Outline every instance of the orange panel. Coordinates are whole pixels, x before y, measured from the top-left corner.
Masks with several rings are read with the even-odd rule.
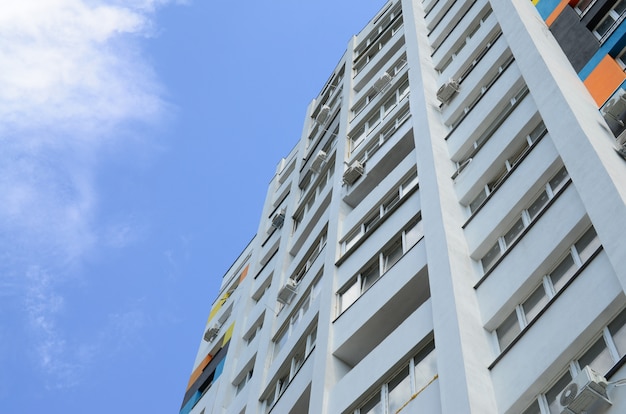
[[[589,75],[585,80],[584,83],[599,107],[606,102],[606,101],[621,84],[626,78],[626,76],[621,68],[610,55],[606,55],[600,62],[594,70]]]
[[[239,278],[239,283],[244,280],[247,275],[249,268],[249,263],[244,269],[241,274]]]
[[[562,0],[556,7],[550,15],[546,20],[546,24],[549,26],[552,24],[561,13],[566,6],[570,3],[570,0]]]
[[[191,375],[187,388],[188,391],[191,386],[192,386],[195,381],[199,378],[203,371],[212,359],[212,355],[208,354],[200,364],[193,372]]]

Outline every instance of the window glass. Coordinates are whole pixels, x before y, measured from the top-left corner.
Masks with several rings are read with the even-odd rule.
[[[620,313],[616,318],[608,327],[617,350],[620,357],[626,355],[626,310]]]
[[[356,230],[353,234],[349,235],[345,242],[345,251],[349,250],[361,237],[362,233],[361,233],[360,229]]]
[[[546,132],[546,128],[543,122],[541,122],[529,135],[529,136],[531,143],[533,143]]]
[[[351,140],[350,138],[351,146],[351,151],[353,151],[363,142],[364,138],[365,130],[365,126],[362,126],[357,129],[351,132],[350,134]]]
[[[513,340],[520,332],[520,328],[517,317],[516,311],[513,311],[507,318],[496,330],[497,335],[500,348],[501,351],[505,349]]]
[[[383,209],[385,213],[389,212],[390,209],[398,203],[399,199],[399,193],[400,192],[396,191],[392,198],[384,203],[383,205]]]
[[[375,126],[377,126],[380,122],[380,113],[377,109],[374,113],[367,121],[368,127],[367,133],[369,134]]]
[[[575,245],[577,251],[582,263],[585,263],[600,245],[599,237],[598,238],[594,229],[590,228],[581,238]]]
[[[511,229],[504,235],[504,239],[507,247],[511,247],[509,246],[517,239],[520,234],[524,229],[524,224],[521,218],[515,222],[515,223]]]
[[[566,372],[549,391],[545,395],[549,406],[549,410],[550,414],[561,414],[561,407],[558,398],[560,394],[566,386],[570,383],[572,379],[570,373]]]
[[[413,173],[406,181],[406,182],[402,184],[402,194],[404,197],[407,193],[409,191],[416,186],[418,182],[418,178],[417,173]]]
[[[509,163],[511,167],[517,164],[522,156],[525,154],[529,147],[527,142],[524,139],[522,146],[518,148],[516,152],[510,157],[508,159]]]
[[[549,181],[549,184],[554,194],[555,193],[556,194],[560,188],[564,185],[568,177],[567,169],[563,168]]]
[[[548,301],[543,285],[540,285],[522,305],[526,318],[526,320],[528,323],[534,319],[542,308],[545,306]]]
[[[293,365],[292,378],[297,372],[299,370],[303,363],[304,359],[302,354],[299,353],[295,355],[293,359]]]
[[[365,292],[380,276],[379,267],[378,262],[366,269],[361,275],[362,285],[361,292]]]
[[[315,345],[316,344],[317,332],[317,327],[313,329],[313,330],[309,336],[309,351],[308,349],[309,353]]]
[[[592,346],[578,361],[581,368],[588,365],[595,371],[603,375],[613,366],[613,360],[605,343],[604,338],[601,338],[595,342]]]
[[[268,398],[266,400],[266,413],[269,413],[273,405],[275,396],[275,389],[272,389],[272,390],[269,394]]]
[[[428,384],[437,374],[437,368],[436,351],[433,341],[415,357],[415,372],[416,392],[418,392]]]
[[[473,201],[471,201],[469,205],[470,209],[471,212],[474,213],[487,197],[487,194],[484,188],[483,188]]]
[[[501,252],[498,241],[494,245],[481,260],[482,265],[485,272],[490,269],[495,262],[501,255]]]
[[[341,294],[340,301],[340,308],[342,312],[346,310],[351,304],[355,302],[360,295],[360,286],[354,281],[352,285],[345,291]]]
[[[274,356],[278,355],[278,354],[284,345],[287,341],[288,337],[288,331],[284,330],[275,341],[274,350]]]
[[[525,410],[522,414],[541,414],[540,407],[539,409],[538,401],[535,400],[531,406]]]
[[[408,79],[402,83],[398,89],[400,98],[401,98],[408,92],[409,88],[409,84]]]
[[[395,94],[393,94],[383,105],[383,111],[384,115],[387,115],[396,104],[397,103],[397,99]]]
[[[502,181],[507,174],[508,174],[508,170],[504,166],[496,175],[492,181],[488,184],[488,188],[491,190],[495,189]]]
[[[550,278],[556,292],[560,291],[565,284],[571,277],[577,269],[572,257],[569,253],[556,268],[552,272],[550,275]]]
[[[405,241],[406,245],[405,249],[408,250],[418,242],[421,238],[423,234],[423,228],[422,221],[420,220],[405,231]]]
[[[408,365],[394,378],[388,383],[388,395],[389,413],[395,413],[410,399],[411,395],[410,379],[409,374]]]
[[[397,239],[383,254],[384,262],[384,270],[385,272],[395,264],[403,255],[401,239]]]
[[[371,218],[364,222],[364,231],[366,232],[370,230],[372,226],[373,226],[379,221],[380,217],[380,213],[377,212],[375,216],[371,217]]]
[[[626,1],[620,0],[613,8],[617,14],[621,15],[622,14],[626,11]]]
[[[607,17],[602,20],[598,26],[596,26],[595,31],[599,37],[601,37],[608,32],[608,31],[614,22],[614,20],[612,16],[608,15]]]
[[[371,398],[360,410],[360,414],[384,414],[384,410],[381,402],[380,393],[378,393]]]
[[[286,389],[289,381],[288,376],[289,375],[285,375],[278,380],[277,385],[278,394],[281,395]]]
[[[545,190],[544,190],[536,200],[531,204],[527,210],[529,215],[532,221],[537,215],[541,212],[547,203],[548,203],[549,199],[548,195]]]
[[[581,12],[585,10],[591,3],[593,0],[580,0],[576,6]]]

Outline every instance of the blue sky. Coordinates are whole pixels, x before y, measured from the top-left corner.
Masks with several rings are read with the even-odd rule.
[[[299,138],[306,107],[322,87],[341,56],[351,36],[359,31],[385,2],[381,1],[319,1],[222,2],[202,0],[21,0],[3,5],[0,21],[0,265],[0,411],[10,413],[167,413],[178,412],[207,316],[223,274],[256,231],[267,186],[281,157],[287,154]]]

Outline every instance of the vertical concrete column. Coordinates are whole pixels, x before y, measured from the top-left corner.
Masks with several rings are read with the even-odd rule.
[[[516,61],[548,129],[551,137],[568,171],[617,275],[623,289],[626,288],[626,245],[623,241],[626,236],[626,162],[613,151],[614,138],[600,114],[594,101],[571,66],[565,55],[530,1],[522,0],[489,0]]]
[[[341,364],[332,354],[334,345],[333,336],[333,321],[335,317],[336,268],[335,263],[337,259],[338,243],[341,227],[341,221],[345,215],[344,206],[342,199],[342,180],[346,157],[347,143],[347,133],[352,93],[352,69],[354,42],[354,37],[348,44],[347,51],[341,61],[345,64],[344,72],[340,119],[336,148],[335,172],[332,181],[332,198],[328,208],[329,214],[327,236],[327,243],[324,253],[324,272],[321,282],[317,337],[310,400],[309,413],[328,413],[328,404],[330,391],[342,374],[341,369]]]
[[[469,256],[462,226],[466,218],[463,206],[459,204],[451,177],[456,168],[450,159],[445,138],[447,131],[441,120],[436,97],[437,80],[431,57],[432,50],[428,41],[421,1],[403,0],[408,63],[410,67],[409,76],[411,92],[410,102],[415,134],[416,159],[422,197],[422,209],[432,302],[434,334],[437,351],[442,412],[446,414],[471,413],[480,414],[497,413],[497,408],[491,378],[487,367],[493,358],[493,354],[488,335],[482,324],[476,295],[472,285],[476,279],[476,268]]]

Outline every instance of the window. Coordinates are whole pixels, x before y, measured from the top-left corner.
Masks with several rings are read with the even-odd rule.
[[[558,292],[562,290],[567,283],[601,246],[598,238],[592,226],[567,251],[550,273],[544,276],[536,288],[523,302],[516,306],[513,311],[495,331],[500,351],[507,348],[526,326],[534,320],[541,310],[545,308]],[[621,332],[622,324],[618,328],[614,328],[614,332],[624,335],[626,340],[626,331]],[[593,251],[588,247],[593,245]],[[580,255],[581,250],[585,255]]]
[[[557,196],[568,180],[569,176],[564,166],[545,186],[545,189],[540,193],[535,198],[526,209],[522,210],[521,214],[503,235],[498,238],[494,244],[481,259],[483,269],[486,273],[496,264],[499,257],[512,246],[524,231],[537,217],[540,212],[544,210],[550,200]]]
[[[565,387],[571,382],[572,378],[569,372],[566,372],[545,394],[546,401],[549,408],[549,414],[560,414],[561,408],[558,397]]]
[[[304,318],[312,303],[318,296],[320,289],[321,272],[313,282],[307,292],[303,296],[304,298],[293,311],[289,319],[289,323],[274,341],[274,358],[278,355],[286,342],[296,329],[296,328]]]
[[[293,379],[296,375],[308,356],[314,349],[317,327],[318,326],[314,326],[295,348],[291,357],[284,362],[279,370],[278,379],[271,383],[271,387],[264,401],[265,409],[266,414],[272,409],[274,404],[286,390]]]
[[[236,385],[236,395],[240,393],[248,382],[249,382],[252,377],[253,373],[253,369],[250,369],[246,374]]]
[[[386,272],[396,263],[401,259],[403,255],[421,239],[423,235],[420,215],[416,219],[412,220],[396,238],[392,239],[391,243],[374,257],[338,294],[338,309],[340,314],[356,301],[363,294]]]
[[[520,162],[525,154],[529,152],[533,148],[535,143],[539,141],[547,132],[547,130],[543,122],[540,122],[523,140],[512,156],[508,157],[504,162],[504,168],[500,170],[492,177],[490,182],[484,186],[469,204],[469,209],[472,214],[476,212],[484,203],[489,195],[494,192]],[[537,206],[533,207],[529,207],[529,214],[532,209],[534,214],[538,211]]]
[[[371,232],[380,221],[385,218],[393,211],[394,207],[398,206],[410,192],[414,188],[418,186],[418,179],[417,172],[415,171],[401,181],[400,185],[393,192],[383,199],[382,203],[373,211],[367,215],[363,222],[353,230],[349,232],[341,243],[341,254],[345,253],[369,232]],[[415,237],[414,233],[411,237]]]
[[[594,4],[594,0],[580,0],[576,5],[575,9],[580,15],[584,14],[589,7],[593,2]]]
[[[469,159],[474,157],[482,147],[495,133],[499,128],[509,117],[528,94],[528,89],[525,84],[516,94],[515,96],[508,101],[494,119],[472,145],[468,152],[457,164],[461,165]],[[454,127],[451,132],[457,131]]]
[[[605,16],[596,26],[593,31],[594,35],[601,41],[607,37],[611,34],[615,27],[616,23],[626,11],[626,0],[618,0]]]
[[[376,108],[373,108],[365,122],[357,127],[349,134],[350,138],[349,142],[350,146],[350,151],[354,152],[377,127],[381,124],[381,120],[387,117],[407,95],[409,91],[409,83],[408,78],[404,77],[405,78],[390,96],[388,96],[387,100]]]
[[[473,95],[473,97],[465,107],[463,111],[455,120],[450,123],[451,128],[456,129],[460,124],[478,104],[482,98],[502,75],[514,60],[513,56],[511,55],[494,71],[486,81]]]
[[[389,13],[389,17],[385,18],[372,32],[366,41],[362,42],[355,50],[356,59],[354,66],[355,76],[362,71],[365,66],[376,56],[399,30],[403,25],[401,10],[397,9]]]
[[[603,328],[599,334],[599,338],[594,341],[582,354],[579,358],[568,364],[568,369],[546,392],[539,395],[538,398],[523,414],[561,414],[561,409],[558,399],[563,390],[582,369],[588,365],[595,371],[604,376],[624,355],[624,335],[623,328],[626,321],[626,309],[619,313],[609,325]]]
[[[301,201],[300,206],[296,211],[293,216],[294,223],[293,228],[293,232],[295,232],[303,220],[310,212],[314,206],[318,196],[322,193],[328,182],[331,181],[334,173],[334,162],[331,162],[326,169],[317,176],[314,180],[316,184],[314,189],[309,192],[308,189],[310,185],[309,179],[305,179],[302,184],[305,187],[301,187]],[[307,193],[309,194],[305,197],[302,196]]]
[[[376,393],[370,396],[354,413],[357,414],[393,414],[397,412],[408,402],[422,391],[437,378],[437,374],[436,355],[434,343],[431,341],[414,357],[388,380],[379,387]]]
[[[314,263],[317,258],[323,250],[326,245],[327,235],[327,231],[328,230],[324,229],[316,241],[314,242],[309,250],[296,269],[293,276],[291,278],[298,282],[302,280]]]

